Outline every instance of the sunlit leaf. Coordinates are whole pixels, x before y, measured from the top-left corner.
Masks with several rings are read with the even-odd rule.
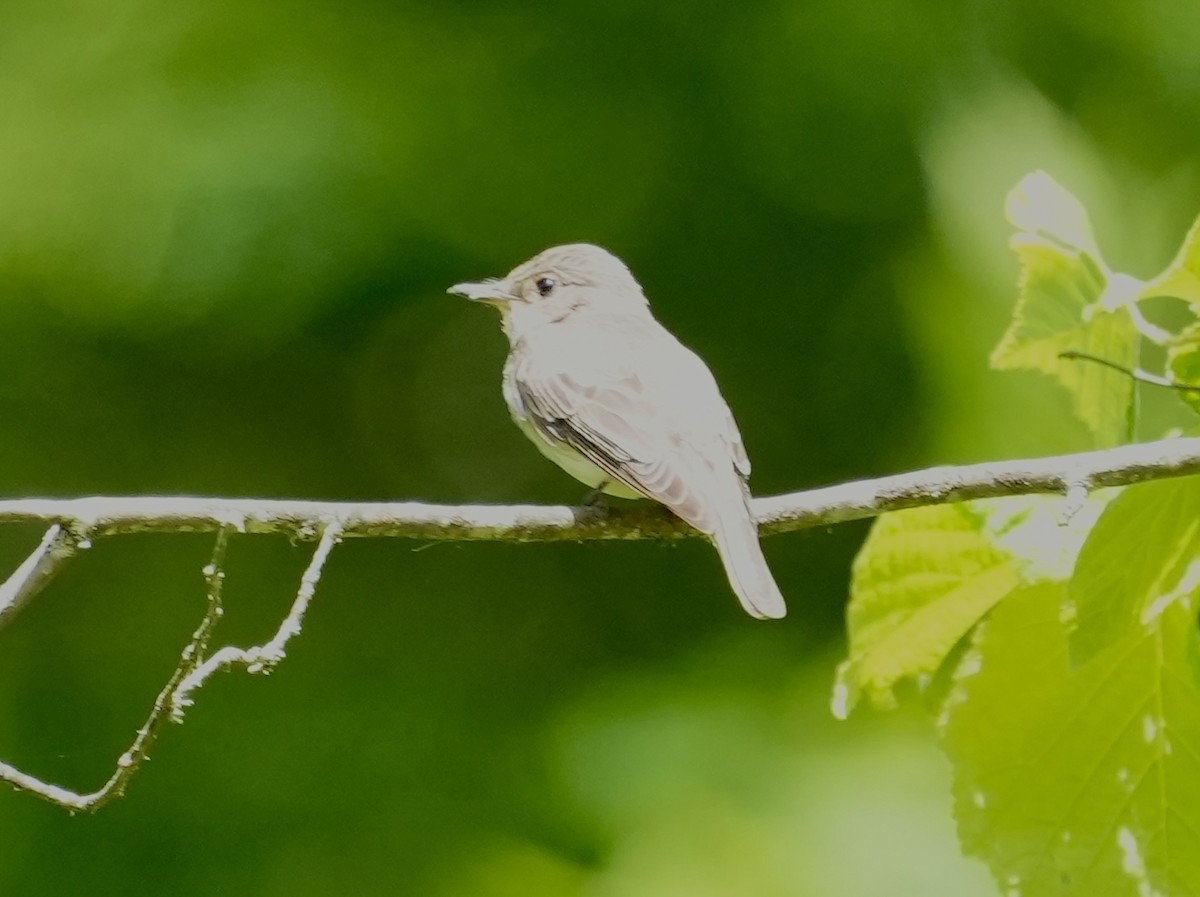
[[[849,656],[839,667],[833,702],[835,715],[846,716],[863,693],[875,706],[888,707],[895,703],[894,687],[903,679],[912,679],[920,686],[933,676],[962,636],[995,604],[1018,584],[1018,573],[1011,556],[995,547],[981,533],[979,520],[960,504],[893,512],[878,519],[854,563],[848,618]]]
[[[1134,385],[1130,377],[1089,361],[1062,359],[1064,351],[1083,352],[1127,367],[1136,364],[1139,336],[1126,307],[1142,286],[1130,278],[1111,274],[1097,251],[1086,216],[1078,201],[1040,171],[1024,179],[1008,198],[1009,219],[1020,229],[1011,241],[1021,263],[1018,299],[1013,321],[990,358],[994,368],[1035,370],[1053,376],[1069,391],[1076,415],[1091,430],[1098,445],[1107,446],[1129,440],[1132,428]]]
[[[1185,300],[1195,308],[1200,310],[1200,218],[1197,218],[1186,236],[1178,254],[1164,272],[1146,284],[1141,295],[1145,297],[1164,296],[1172,296]]]
[[[1116,641],[1137,634],[1143,626],[1176,603],[1190,599],[1200,581],[1200,477],[1145,483],[1127,489],[1106,508],[1082,549],[1067,592],[1075,617],[1070,642],[1072,661],[1081,664]]]
[[[1175,337],[1167,348],[1167,367],[1175,383],[1200,386],[1200,324],[1192,324]],[[1195,390],[1179,390],[1176,395],[1194,410],[1200,411],[1200,389]]]
[[[973,502],[970,506],[981,515],[984,532],[994,545],[1012,555],[1018,564],[1023,581],[1064,580],[1071,576],[1082,546],[1103,510],[1120,490],[1116,489],[1094,490],[1078,499],[1068,499],[1061,495],[1018,495]]]
[[[1005,893],[1042,897],[1146,897],[1200,893],[1200,697],[1189,658],[1197,638],[1191,601],[1180,601],[1074,670],[1069,663],[1067,625],[1058,618],[1065,591],[1060,584],[1042,584],[1017,591],[973,634],[973,647],[960,665],[956,687],[946,703],[941,722],[944,747],[954,766],[956,814],[964,850],[985,860]]]
[[[1009,221],[1020,231],[1054,243],[1067,250],[1086,253],[1099,260],[1099,253],[1087,214],[1082,204],[1070,193],[1045,172],[1038,170],[1024,177],[1006,197],[1006,214]]]

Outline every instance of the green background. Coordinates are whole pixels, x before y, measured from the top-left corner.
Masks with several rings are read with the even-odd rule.
[[[1140,277],[1162,269],[1200,205],[1200,7],[1188,0],[1155,3],[674,2],[445,3],[8,0],[0,17],[0,493],[10,497],[146,493],[457,502],[577,502],[584,490],[541,458],[507,420],[497,385],[505,347],[493,313],[444,294],[447,284],[501,273],[549,244],[588,239],[620,254],[642,282],[660,319],[708,361],[739,418],[761,495],[928,465],[1086,448],[1064,401],[1035,376],[989,374],[985,359],[1010,315],[1017,266],[1006,249],[1003,195],[1025,172],[1044,167],[1087,204],[1109,262]],[[360,539],[337,548],[303,634],[270,680],[223,675],[201,692],[184,728],[170,728],[123,800],[93,817],[73,817],[28,795],[0,790],[0,894],[715,895],[992,894],[983,868],[957,857],[946,769],[916,717],[828,719],[828,689],[839,653],[848,566],[864,524],[770,538],[765,548],[792,612],[780,625],[745,618],[704,543],[442,544]],[[134,536],[97,544],[0,635],[0,759],[72,788],[98,788],[129,741],[202,611],[207,536]],[[260,535],[232,541],[222,639],[245,645],[267,639],[289,601],[312,547]],[[0,561],[15,566],[41,533],[14,526],[0,532]]]

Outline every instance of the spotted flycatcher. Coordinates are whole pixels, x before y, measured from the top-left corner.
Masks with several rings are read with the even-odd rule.
[[[625,265],[606,250],[586,243],[549,248],[500,279],[454,285],[448,291],[498,308],[511,348],[503,373],[503,394],[514,421],[542,453],[584,484],[620,498],[652,498],[711,539],[720,555],[730,583],[746,611],[758,618],[782,618],[786,605],[762,554],[746,481],[751,469],[737,426],[706,364],[653,318],[642,289]]]

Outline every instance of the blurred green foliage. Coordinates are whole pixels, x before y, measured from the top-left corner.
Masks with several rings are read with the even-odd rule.
[[[1016,273],[1002,211],[1004,194],[1029,169],[1048,168],[1087,203],[1110,265],[1143,277],[1161,270],[1200,204],[1200,65],[1191,38],[1200,22],[1196,4],[903,2],[688,4],[680,2],[443,3],[9,0],[0,14],[0,489],[6,496],[170,493],[499,502],[578,500],[579,487],[536,454],[507,420],[497,387],[504,346],[491,315],[442,294],[448,283],[498,273],[551,243],[588,239],[621,254],[644,285],[660,318],[710,363],[738,417],[755,465],[754,490],[775,492],[924,464],[1049,453],[1088,445],[1065,400],[1036,377],[989,374],[985,359],[1009,320]],[[0,893],[634,895],[991,894],[983,868],[960,859],[949,821],[948,777],[918,730],[890,718],[829,722],[826,703],[851,559],[863,527],[772,539],[765,547],[793,613],[778,627],[742,618],[704,544],[476,545],[344,544],[334,557],[302,638],[270,682],[234,677],[211,684],[181,730],[170,730],[124,800],[94,818],[75,819],[28,796],[0,792]],[[207,539],[144,536],[100,544],[66,571],[0,640],[0,757],[68,786],[94,787],[126,745],[200,612]],[[224,637],[243,644],[265,638],[293,591],[308,549],[247,537],[231,546]],[[16,564],[40,534],[6,529],[0,561]]]

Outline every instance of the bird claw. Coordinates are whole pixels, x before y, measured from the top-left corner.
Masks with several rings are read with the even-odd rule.
[[[609,481],[603,481],[585,495],[582,501],[582,506],[601,514],[607,513],[610,508],[604,489],[609,485]]]

